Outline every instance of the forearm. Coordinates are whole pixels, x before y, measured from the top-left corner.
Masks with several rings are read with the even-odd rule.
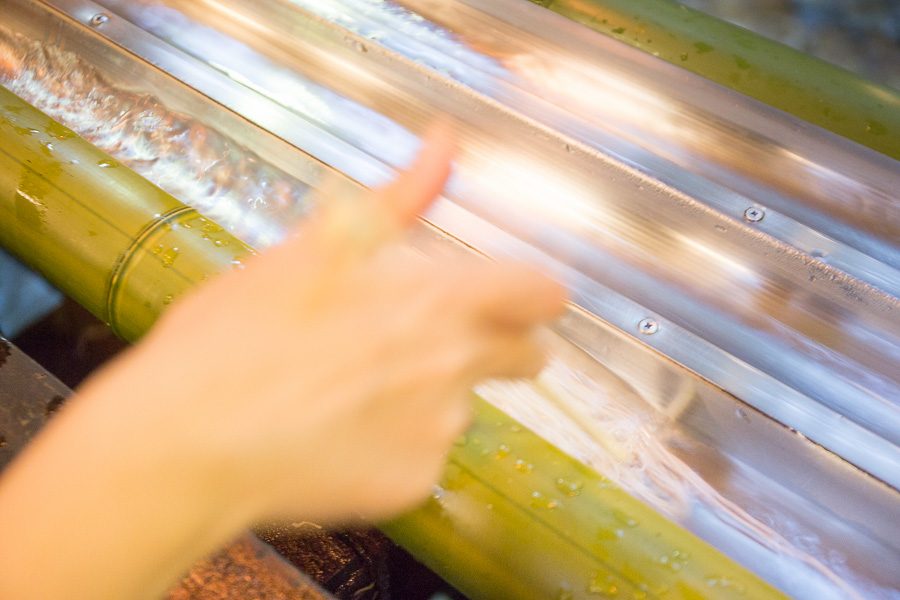
[[[153,414],[141,415],[142,419],[121,418],[123,408],[147,404],[143,402],[134,403],[120,393],[135,394],[135,390],[119,390],[105,382],[86,390],[83,397],[77,397],[11,466],[0,481],[0,598],[92,598],[157,598],[196,560],[224,544],[244,527],[253,514],[221,499],[214,474],[199,474],[179,453],[178,440],[167,440],[165,423],[149,424]],[[142,422],[143,431],[158,432],[159,438],[147,441],[146,434],[130,429],[128,423]]]

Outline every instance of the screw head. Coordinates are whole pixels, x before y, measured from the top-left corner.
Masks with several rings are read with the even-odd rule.
[[[656,320],[649,318],[645,318],[639,322],[638,329],[641,334],[648,335],[652,335],[658,332],[660,327],[658,322]]]
[[[745,210],[744,215],[745,220],[749,222],[759,222],[763,220],[765,216],[765,211],[763,208],[755,207],[750,207]]]
[[[97,14],[93,15],[89,22],[92,27],[98,27],[103,25],[108,22],[110,18],[108,14],[102,13]]]

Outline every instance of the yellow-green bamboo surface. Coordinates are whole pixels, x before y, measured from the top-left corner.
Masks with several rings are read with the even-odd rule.
[[[134,340],[147,330],[160,312],[180,294],[209,275],[237,264],[251,252],[250,248],[208,220],[113,159],[0,86],[0,239],[0,243],[53,282],[57,287],[111,325],[124,338]]]
[[[571,458],[480,399],[473,428],[452,450],[440,492],[422,508],[383,526],[394,539],[474,599],[657,598],[778,598],[778,592],[707,544],[644,505],[583,464]],[[112,325],[125,339],[137,339],[175,297],[205,278],[230,267],[252,251],[247,246],[4,89],[0,89],[0,243],[32,265],[58,287]]]
[[[687,7],[672,0],[531,0],[531,1],[598,31],[805,120],[900,160],[900,92],[864,79],[850,72],[739,27]]]

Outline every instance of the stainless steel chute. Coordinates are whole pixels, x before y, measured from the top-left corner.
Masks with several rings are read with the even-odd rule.
[[[422,247],[467,245],[486,255],[534,260],[552,271],[570,287],[575,307],[557,326],[554,360],[538,382],[518,385],[487,384],[477,391],[490,402],[787,593],[800,598],[895,598],[900,587],[900,318],[900,169],[897,161],[522,1],[267,0],[250,4],[233,1],[5,0],[0,46],[15,66],[3,85],[257,249],[275,242],[308,208],[308,192],[330,177],[351,188],[382,184],[415,153],[422,128],[438,114],[450,114],[460,128],[461,154],[446,194],[426,217],[433,229],[418,238]],[[871,86],[889,111],[900,110],[897,93]],[[591,591],[589,585],[566,590],[578,597]]]

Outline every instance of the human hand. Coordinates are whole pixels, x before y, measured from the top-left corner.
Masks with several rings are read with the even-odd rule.
[[[19,72],[21,68],[20,62],[13,52],[11,47],[4,41],[0,39],[0,79],[14,78]]]
[[[560,314],[565,299],[562,287],[525,266],[457,256],[425,260],[403,245],[403,232],[442,189],[449,171],[452,145],[445,130],[434,131],[415,165],[390,185],[355,202],[335,200],[318,213],[289,241],[247,262],[246,269],[222,275],[172,307],[143,342],[122,361],[85,388],[84,396],[115,398],[102,414],[117,415],[115,427],[126,430],[129,444],[159,444],[163,434],[168,453],[179,456],[187,477],[216,491],[215,502],[250,507],[253,519],[288,517],[328,522],[358,514],[377,520],[407,509],[425,497],[440,475],[447,449],[470,421],[470,389],[479,380],[491,377],[524,377],[536,374],[544,360],[533,335],[536,326]]]

